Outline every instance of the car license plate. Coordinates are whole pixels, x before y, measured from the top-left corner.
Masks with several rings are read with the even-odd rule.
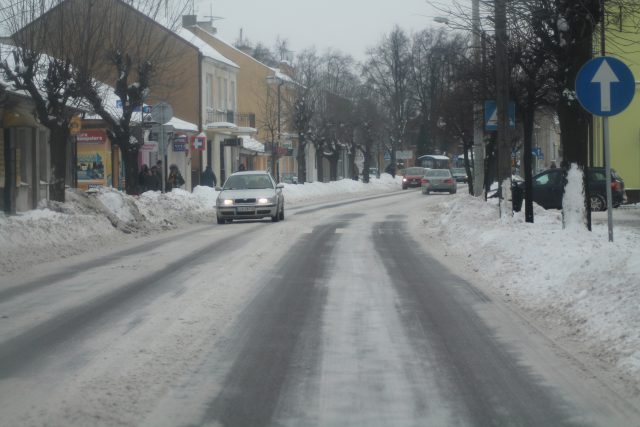
[[[239,206],[238,208],[237,206],[237,211],[240,212],[250,212],[254,211],[255,208],[251,206]]]

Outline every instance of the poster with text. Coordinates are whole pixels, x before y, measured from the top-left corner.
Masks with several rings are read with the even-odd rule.
[[[112,182],[111,171],[111,158],[108,141],[106,134],[103,130],[83,130],[77,134],[77,160],[76,167],[78,183],[78,188],[87,189],[103,186],[110,186]]]

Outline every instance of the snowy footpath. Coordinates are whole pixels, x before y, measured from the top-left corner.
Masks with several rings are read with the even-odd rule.
[[[467,195],[465,186],[455,195],[415,196],[425,198],[425,210],[410,218],[410,226],[417,229],[416,238],[432,239],[446,250],[446,256],[469,272],[471,279],[487,287],[509,304],[514,305],[559,344],[576,354],[597,363],[600,369],[619,379],[626,391],[636,396],[640,395],[640,229],[640,205],[624,206],[614,211],[614,218],[628,216],[632,221],[623,221],[614,230],[614,243],[607,240],[606,213],[596,213],[592,233],[566,216],[564,227],[560,211],[546,211],[536,206],[534,224],[525,223],[523,211],[511,217],[499,218],[497,203],[475,198]],[[91,194],[69,191],[66,204],[49,203],[36,210],[9,217],[0,213],[0,273],[16,273],[33,265],[75,255],[142,236],[192,224],[215,222],[215,189],[197,186],[193,192],[178,190],[165,194],[150,191],[135,198],[111,189],[104,189]],[[400,190],[400,180],[384,174],[369,184],[348,180],[324,184],[284,185],[285,200],[288,207],[315,201]]]

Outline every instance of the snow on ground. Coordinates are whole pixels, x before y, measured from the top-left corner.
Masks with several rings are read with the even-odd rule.
[[[473,271],[477,278],[523,309],[534,320],[559,330],[557,337],[577,343],[590,355],[624,373],[636,384],[640,384],[640,236],[640,205],[622,207],[614,211],[614,216],[628,215],[632,220],[615,229],[615,242],[608,242],[606,221],[594,221],[593,233],[569,220],[563,229],[562,213],[535,208],[535,224],[525,223],[523,211],[511,217],[499,218],[497,199],[485,200],[471,197],[463,190],[452,196],[425,196],[426,208],[418,220],[421,236],[440,240],[446,246],[448,254],[458,256]],[[69,192],[67,202],[63,204],[49,202],[39,209],[13,216],[0,215],[0,272],[13,272],[30,265],[73,255],[138,236],[195,223],[214,223],[216,190],[208,187],[196,187],[192,193],[179,189],[167,194],[148,192],[134,198],[112,189],[103,189],[93,193]],[[285,184],[284,191],[287,207],[305,202],[400,190],[400,180],[384,174],[368,184],[347,179],[330,183]]]

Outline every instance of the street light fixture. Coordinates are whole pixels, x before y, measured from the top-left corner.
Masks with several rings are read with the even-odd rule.
[[[482,104],[476,99],[473,106],[473,195],[478,197],[483,195],[484,167],[485,149],[484,144],[483,117]],[[473,61],[476,66],[480,66],[481,62],[480,23],[479,4],[479,0],[472,0],[472,41]],[[445,17],[433,17],[434,22],[447,25],[451,22]],[[475,85],[477,90],[479,86],[476,81]],[[475,96],[478,96],[478,89],[476,92]]]

